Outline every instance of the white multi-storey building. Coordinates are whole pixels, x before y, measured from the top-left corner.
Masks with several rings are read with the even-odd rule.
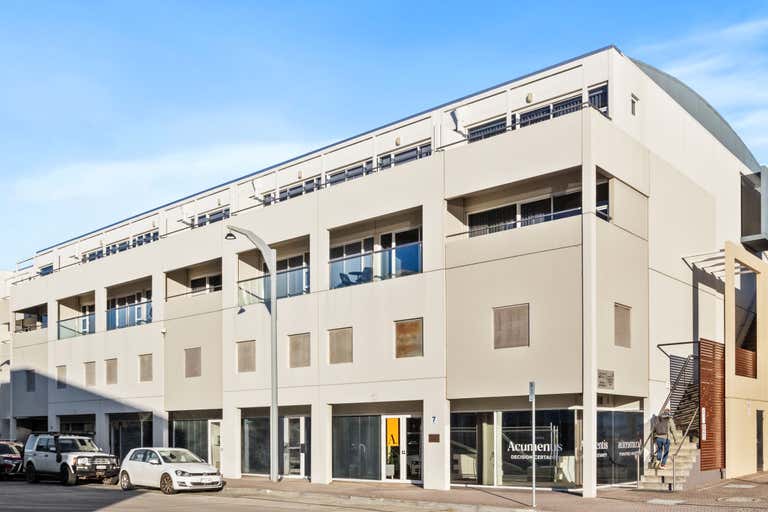
[[[646,443],[650,420],[670,398],[679,429],[696,442],[684,472],[742,474],[762,468],[762,412],[768,405],[765,358],[757,358],[768,334],[756,320],[768,226],[758,163],[736,133],[701,97],[674,78],[608,47],[434,108],[38,251],[8,281],[13,376],[8,429],[20,433],[39,429],[95,431],[97,442],[119,456],[138,445],[185,445],[219,465],[227,478],[269,473],[270,344],[269,285],[262,256],[243,235],[227,240],[228,226],[250,229],[277,251],[277,307],[280,473],[323,483],[343,479],[420,482],[435,490],[457,485],[528,486],[531,478],[531,422],[528,382],[536,381],[538,486],[583,488],[588,497],[597,486],[636,480],[635,452]],[[646,483],[668,484],[668,474],[646,470]]]

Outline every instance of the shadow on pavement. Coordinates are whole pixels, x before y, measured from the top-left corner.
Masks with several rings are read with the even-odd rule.
[[[10,512],[35,510],[36,511],[73,511],[94,512],[98,510],[108,509],[112,506],[136,497],[145,492],[141,490],[125,492],[117,486],[98,484],[79,484],[75,486],[62,486],[59,482],[49,481],[42,481],[36,484],[30,484],[22,480],[0,481],[0,510]]]

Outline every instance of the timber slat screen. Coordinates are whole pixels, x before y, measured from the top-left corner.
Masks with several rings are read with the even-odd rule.
[[[752,378],[757,378],[757,355],[755,351],[750,350],[738,347],[735,347],[735,375]]]
[[[699,344],[699,371],[700,393],[700,428],[701,438],[700,442],[701,454],[700,470],[722,469],[725,467],[725,440],[724,435],[725,417],[725,402],[724,398],[725,386],[725,364],[724,345],[707,340],[701,340]]]

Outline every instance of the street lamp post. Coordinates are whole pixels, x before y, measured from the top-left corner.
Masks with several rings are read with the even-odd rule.
[[[271,390],[269,439],[270,445],[270,481],[278,481],[278,377],[277,350],[277,306],[276,251],[270,247],[264,240],[249,230],[231,225],[227,225],[229,232],[225,238],[230,239],[234,238],[233,232],[243,235],[260,251],[269,271],[270,279],[270,292],[269,306],[271,318],[271,349],[270,353],[271,365]]]

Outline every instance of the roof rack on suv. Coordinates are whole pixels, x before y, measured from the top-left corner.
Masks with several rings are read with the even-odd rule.
[[[32,432],[31,435],[37,435],[35,436],[44,435],[49,435],[57,437],[60,436],[76,436],[93,437],[95,434],[95,432],[87,431],[73,431],[69,432],[51,431],[38,431],[36,432]]]

